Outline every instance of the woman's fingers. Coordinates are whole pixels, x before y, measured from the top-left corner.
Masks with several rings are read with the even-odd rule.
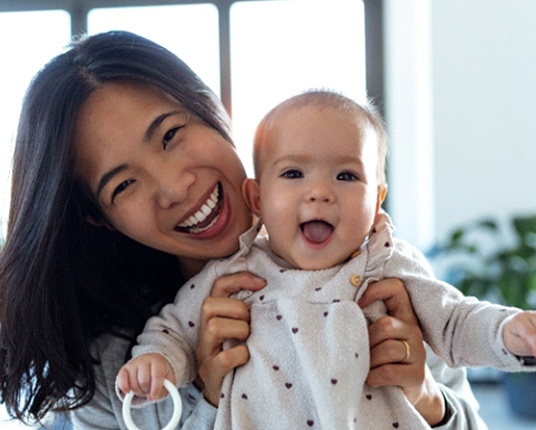
[[[215,281],[211,295],[213,297],[228,297],[235,293],[236,293],[243,289],[254,291],[258,291],[266,285],[266,281],[263,279],[249,272],[241,272],[222,276]]]
[[[371,369],[367,378],[367,384],[373,387],[378,387],[394,385],[403,388],[410,401],[415,397],[412,393],[419,390],[424,380],[424,376],[426,355],[420,331],[410,330],[414,334],[407,337],[396,333],[394,338],[380,334],[376,337],[384,339],[371,347],[370,354]],[[373,336],[376,328],[371,326]],[[401,329],[405,332],[408,332],[406,327]]]
[[[410,386],[419,384],[423,379],[424,366],[426,358],[426,353],[422,339],[422,333],[416,324],[406,323],[398,319],[386,315],[369,326],[369,336],[371,341],[370,358],[371,369],[367,381],[372,386],[377,387],[387,385],[396,385],[404,388]]]
[[[200,365],[198,372],[200,377],[204,384],[203,394],[206,400],[214,406],[218,406],[221,387],[224,378],[227,373],[238,366],[245,364],[249,358],[249,353],[246,345],[239,345],[229,349],[221,351]]]
[[[444,415],[444,404],[442,395],[426,364],[426,353],[423,342],[423,336],[411,304],[410,298],[402,282],[397,279],[386,279],[369,285],[358,304],[363,308],[377,300],[383,301],[387,309],[387,315],[377,320],[369,326],[371,368],[366,381],[371,387],[398,386],[402,388],[408,400],[430,425],[438,424]]]
[[[201,326],[204,328],[210,319],[221,317],[244,320],[249,320],[249,312],[245,303],[239,300],[223,297],[217,297],[210,296],[205,298],[201,307]]]
[[[201,310],[201,318],[200,337],[197,349],[198,359],[202,359],[208,356],[212,356],[221,350],[221,345],[225,339],[230,338],[245,340],[249,334],[249,311],[245,303],[240,300],[229,298],[230,295],[244,289],[255,291],[265,287],[266,281],[248,272],[242,272],[223,276],[215,280],[211,296],[204,299]]]
[[[242,272],[223,276],[215,280],[211,296],[204,300],[201,311],[201,324],[198,344],[196,349],[196,353],[199,365],[199,376],[204,386],[204,395],[207,400],[214,405],[218,405],[221,387],[224,376],[230,371],[238,366],[245,364],[250,357],[246,345],[239,345],[223,350],[223,344],[226,340],[233,339],[240,341],[245,341],[249,335],[250,330],[249,321],[249,310],[244,302],[230,297],[231,295],[243,290],[258,291],[266,285],[266,281],[248,272]]]
[[[408,328],[403,321],[393,317],[388,316],[384,316],[373,322],[369,327],[369,339],[370,347],[372,348],[389,339],[397,339],[401,338],[406,339],[412,334],[407,332]]]
[[[387,364],[402,364],[406,366],[412,364],[418,359],[418,351],[416,351],[411,346],[409,341],[398,339],[388,339],[371,348],[371,356],[370,365],[371,369]]]
[[[411,391],[411,388],[423,384],[426,355],[423,343],[423,337],[413,310],[409,296],[401,280],[389,278],[370,284],[367,290],[359,301],[360,306],[365,307],[377,300],[383,300],[387,309],[387,315],[376,320],[369,326],[370,354],[371,369],[366,383],[374,387],[393,385],[400,386],[406,391]]]
[[[196,355],[201,363],[213,357],[221,351],[223,342],[227,339],[231,339],[246,340],[249,335],[250,329],[248,321],[249,317],[244,319],[234,319],[216,316],[209,319],[205,325],[201,329],[200,336],[196,350]]]
[[[360,307],[364,308],[376,300],[380,300],[384,302],[387,308],[387,313],[392,316],[407,322],[416,322],[417,320],[412,308],[409,296],[403,284],[399,279],[393,278],[387,278],[370,284],[365,292],[359,301]]]

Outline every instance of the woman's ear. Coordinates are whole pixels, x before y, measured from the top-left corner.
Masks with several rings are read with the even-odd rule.
[[[246,178],[242,184],[242,191],[243,197],[250,211],[254,213],[257,217],[261,217],[260,189],[260,184],[254,179]]]
[[[90,215],[86,215],[84,219],[85,222],[93,226],[98,227],[104,227],[111,231],[115,231],[115,229],[108,221],[101,217],[101,218],[97,219],[94,217]]]

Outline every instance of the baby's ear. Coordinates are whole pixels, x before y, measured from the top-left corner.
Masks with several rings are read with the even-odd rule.
[[[261,216],[260,188],[259,184],[255,179],[246,178],[242,185],[242,191],[243,197],[246,203],[249,208],[257,217]]]
[[[380,210],[381,206],[381,205],[384,201],[387,194],[387,185],[380,185],[379,187],[378,185],[377,200],[376,209],[376,213]]]

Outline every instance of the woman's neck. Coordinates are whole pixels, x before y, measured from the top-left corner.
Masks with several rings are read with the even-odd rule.
[[[191,278],[200,272],[208,261],[209,260],[203,260],[185,257],[180,256],[182,257],[178,257],[179,262],[182,274],[187,279]]]

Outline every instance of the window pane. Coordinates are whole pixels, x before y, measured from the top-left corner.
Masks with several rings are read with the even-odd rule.
[[[269,109],[284,99],[310,88],[328,88],[337,90],[359,101],[363,100],[366,93],[365,70],[364,15],[363,2],[358,0],[291,0],[285,1],[239,2],[231,8],[232,96],[234,135],[241,157],[248,169],[248,174],[252,174],[251,163],[251,143],[256,124]]]
[[[110,30],[124,30],[133,32],[150,39],[160,44],[176,54],[191,67],[216,94],[220,95],[219,39],[218,12],[215,6],[210,4],[198,4],[194,5],[138,7],[102,8],[91,10],[88,17],[88,33],[93,34]]]
[[[0,13],[0,55],[2,67],[0,69],[0,116],[2,124],[0,128],[0,234],[5,234],[9,197],[9,172],[14,139],[23,95],[33,75],[48,61],[54,56],[60,53],[70,40],[71,27],[70,16],[66,11],[59,10],[45,11]]]

